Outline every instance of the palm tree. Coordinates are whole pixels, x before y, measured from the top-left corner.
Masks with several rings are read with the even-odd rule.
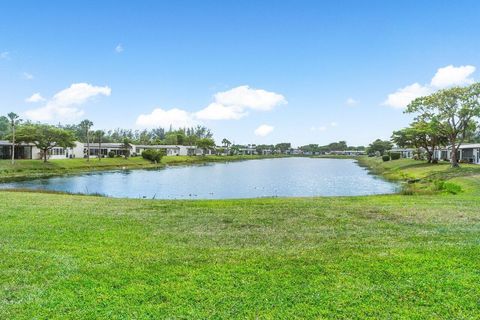
[[[130,139],[126,138],[124,138],[124,139],[121,146],[124,151],[124,156],[127,160],[130,155],[130,150],[131,146],[130,143]]]
[[[86,119],[82,121],[79,126],[84,130],[86,135],[87,149],[87,161],[89,161],[90,155],[90,144],[89,137],[90,129],[93,125],[93,122],[87,119]]]
[[[105,137],[105,132],[101,130],[99,130],[95,131],[95,134],[94,134],[97,139],[99,147],[98,149],[99,149],[98,155],[99,161],[101,160],[102,156],[102,142],[104,135]]]
[[[227,147],[228,148],[231,143],[228,139],[224,138],[222,141],[223,146]]]
[[[17,126],[20,122],[21,120],[17,114],[13,112],[11,112],[7,114],[8,118],[9,118],[12,132],[12,145],[11,160],[12,166],[15,162],[15,130]]]

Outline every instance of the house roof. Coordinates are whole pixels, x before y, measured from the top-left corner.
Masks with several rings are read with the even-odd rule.
[[[480,148],[480,143],[473,143],[468,144],[463,144],[458,148],[461,149],[465,149],[476,148]],[[449,146],[445,147],[437,150],[447,150],[451,149],[451,146]]]
[[[137,148],[145,148],[156,149],[154,148],[160,149],[175,148],[179,148],[183,147],[189,149],[195,149],[198,147],[194,146],[190,146],[176,145],[133,145]]]
[[[122,143],[101,143],[101,147],[104,148],[123,148],[124,144]],[[98,148],[99,147],[99,143],[90,143],[90,148],[94,147]],[[87,147],[87,144],[85,143],[82,144],[84,145],[82,146]],[[132,147],[131,143],[130,145],[129,143],[130,147]]]
[[[11,146],[12,142],[7,140],[0,140],[0,146]],[[18,143],[19,145],[26,146],[32,146],[35,144],[29,143]]]

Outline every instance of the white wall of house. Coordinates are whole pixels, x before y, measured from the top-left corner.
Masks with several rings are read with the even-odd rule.
[[[464,161],[475,164],[480,164],[480,144],[464,144],[466,145],[461,145],[458,151],[458,161]],[[451,149],[449,148],[436,149],[433,157],[439,160],[446,160],[451,161]]]

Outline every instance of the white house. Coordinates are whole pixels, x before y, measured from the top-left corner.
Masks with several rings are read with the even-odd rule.
[[[166,156],[199,156],[204,154],[209,155],[215,152],[211,150],[203,150],[195,146],[171,145],[138,145],[128,144],[128,151],[132,155],[139,155],[146,150],[165,150]],[[75,147],[71,148],[53,147],[48,153],[48,159],[59,159],[82,158],[86,157],[87,153],[87,143],[75,142]],[[106,157],[113,153],[114,156],[125,156],[127,149],[123,143],[94,143],[90,143],[90,157],[94,158],[99,156]],[[15,159],[43,159],[43,153],[34,144],[28,143],[20,143],[15,146]],[[0,140],[0,159],[11,159],[11,154],[12,146],[10,141]]]
[[[400,153],[402,159],[403,158],[413,158],[416,151],[416,149],[412,148],[393,148],[389,151],[392,153]]]
[[[480,144],[463,144],[458,148],[457,153],[457,157],[458,161],[471,163],[474,164],[480,164]],[[440,160],[451,161],[451,150],[450,146],[445,148],[435,150],[434,154],[434,158]]]
[[[202,149],[198,148],[195,146],[171,145],[133,145],[134,151],[137,155],[141,155],[142,152],[146,150],[165,150],[166,156],[191,156],[202,155],[203,153]]]
[[[48,159],[61,159],[70,158],[83,157],[83,144],[79,142],[76,142],[76,146],[72,148],[55,147],[48,151]],[[20,143],[15,146],[15,159],[43,159],[43,152],[39,149],[32,143]],[[2,140],[0,143],[0,159],[11,159],[11,142]]]

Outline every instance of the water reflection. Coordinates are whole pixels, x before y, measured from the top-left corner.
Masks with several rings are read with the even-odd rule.
[[[210,199],[307,196],[345,196],[393,193],[398,189],[396,185],[369,174],[365,169],[360,167],[352,160],[297,158],[283,158],[279,159],[251,160],[239,162],[215,163],[190,166],[169,167],[164,169],[134,170],[126,170],[78,175],[9,183],[2,186],[8,188],[26,188],[61,191],[74,193],[99,194],[114,197],[145,198],[152,199]]]

